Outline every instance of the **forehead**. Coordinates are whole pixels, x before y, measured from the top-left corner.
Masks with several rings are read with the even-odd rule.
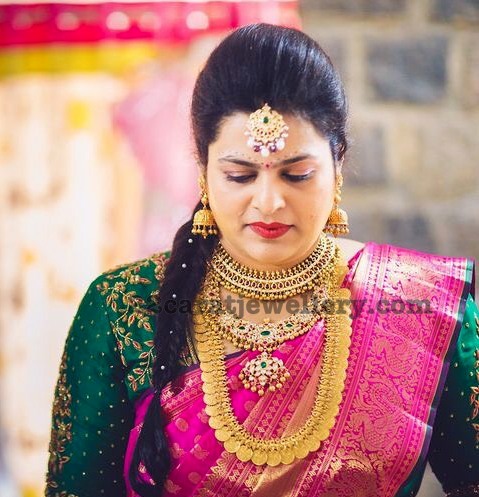
[[[286,145],[283,150],[271,154],[268,158],[269,161],[281,160],[300,153],[308,153],[313,154],[330,153],[329,143],[314,127],[310,122],[300,117],[294,116],[286,113],[283,117],[286,124],[289,128],[288,133],[288,137],[285,139]],[[257,161],[263,159],[259,153],[253,151],[247,144],[247,137],[245,133],[249,115],[248,113],[238,112],[224,119],[221,124],[218,131],[217,138],[209,147],[209,158],[215,158],[224,154],[237,154]]]

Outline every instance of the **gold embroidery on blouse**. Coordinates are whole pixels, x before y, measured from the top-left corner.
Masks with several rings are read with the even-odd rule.
[[[164,254],[160,253],[134,263],[116,267],[122,271],[110,271],[105,275],[107,280],[96,286],[102,296],[106,296],[106,305],[111,308],[118,317],[111,324],[112,330],[116,338],[122,363],[127,367],[127,362],[124,356],[125,351],[131,347],[140,352],[138,356],[139,362],[137,367],[127,374],[127,379],[132,390],[137,391],[139,386],[151,381],[152,367],[154,359],[153,346],[153,327],[152,320],[155,315],[155,309],[158,303],[159,289],[152,291],[148,302],[137,294],[137,290],[132,290],[129,285],[145,284],[149,285],[153,282],[140,274],[141,269],[154,265],[154,277],[158,282],[163,278],[167,259]],[[128,330],[136,323],[137,328],[143,329],[152,334],[150,339],[140,341],[133,339],[133,332]]]
[[[49,448],[50,455],[48,464],[47,489],[54,489],[58,488],[58,484],[55,480],[56,475],[60,474],[65,463],[69,461],[70,457],[65,454],[66,444],[72,439],[71,430],[72,426],[71,419],[71,395],[66,373],[66,353],[64,353],[61,361],[58,381],[53,404],[52,413],[52,425],[51,438]],[[64,497],[63,494],[54,493],[54,497]],[[65,497],[75,497],[76,496],[67,495],[65,491]]]
[[[153,347],[154,320],[156,315],[159,301],[159,288],[150,293],[146,299],[139,296],[136,290],[132,289],[132,285],[151,285],[153,281],[141,274],[141,269],[150,267],[153,263],[155,280],[159,282],[163,280],[168,258],[165,253],[159,253],[132,264],[125,264],[105,273],[106,280],[96,286],[101,295],[106,297],[106,304],[118,317],[110,323],[117,342],[122,364],[127,368],[128,362],[125,356],[127,351],[134,349],[133,354],[138,363],[127,375],[127,380],[132,391],[136,392],[140,386],[151,384],[152,368],[155,357]],[[187,366],[193,364],[192,353],[193,347],[189,344],[180,355],[180,364]],[[143,340],[136,340],[132,326],[136,323],[137,327],[151,333],[151,338]]]

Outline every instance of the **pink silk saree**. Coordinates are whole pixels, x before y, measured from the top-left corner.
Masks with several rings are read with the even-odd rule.
[[[376,497],[395,496],[407,483],[416,466],[426,455],[436,408],[448,368],[451,346],[459,329],[472,277],[472,264],[467,260],[430,255],[386,245],[370,243],[349,262],[350,270],[343,283],[351,289],[353,323],[348,368],[341,405],[334,427],[320,449],[303,460],[295,460],[292,464],[271,467],[242,462],[224,450],[209,426],[203,398],[201,372],[198,366],[193,366],[163,391],[162,404],[169,421],[165,430],[171,446],[172,468],[161,496],[265,497],[270,496],[299,497]],[[292,376],[281,390],[261,397],[243,388],[238,376],[246,361],[255,356],[255,351],[229,355],[226,363],[232,404],[237,417],[252,433],[265,438],[285,436],[297,431],[310,413],[318,382],[324,341],[323,321],[318,321],[309,333],[283,344],[274,355],[284,360]],[[135,426],[131,432],[125,463],[128,469],[146,410],[153,396],[150,391],[137,401]],[[430,312],[411,312],[410,300],[429,301]],[[136,497],[135,493],[128,486],[128,497]]]

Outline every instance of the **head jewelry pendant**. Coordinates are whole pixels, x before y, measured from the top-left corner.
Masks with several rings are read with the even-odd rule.
[[[247,124],[247,130],[244,134],[249,137],[247,143],[249,147],[253,148],[255,152],[260,152],[263,157],[268,157],[273,152],[283,150],[285,146],[285,139],[288,135],[288,127],[285,123],[281,114],[271,109],[269,105],[265,104],[262,108],[250,114]]]

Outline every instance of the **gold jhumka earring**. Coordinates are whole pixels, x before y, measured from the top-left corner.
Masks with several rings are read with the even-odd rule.
[[[335,237],[348,234],[349,230],[348,215],[344,210],[339,208],[339,204],[341,201],[341,190],[343,183],[343,177],[340,172],[337,177],[335,197],[334,198],[334,205],[323,231],[326,233],[332,234]]]
[[[285,123],[281,114],[271,109],[266,103],[263,107],[250,114],[246,127],[247,127],[245,134],[248,138],[247,145],[252,148],[256,152],[260,152],[263,157],[267,157],[272,153],[278,151],[283,150],[285,146],[285,139],[288,135],[288,127]]]
[[[201,192],[201,201],[203,205],[202,209],[196,212],[193,219],[192,230],[191,229],[192,234],[200,234],[205,238],[209,235],[217,235],[218,231],[216,223],[212,212],[208,205],[208,197],[206,191],[206,182],[204,176],[201,174],[198,180]]]

